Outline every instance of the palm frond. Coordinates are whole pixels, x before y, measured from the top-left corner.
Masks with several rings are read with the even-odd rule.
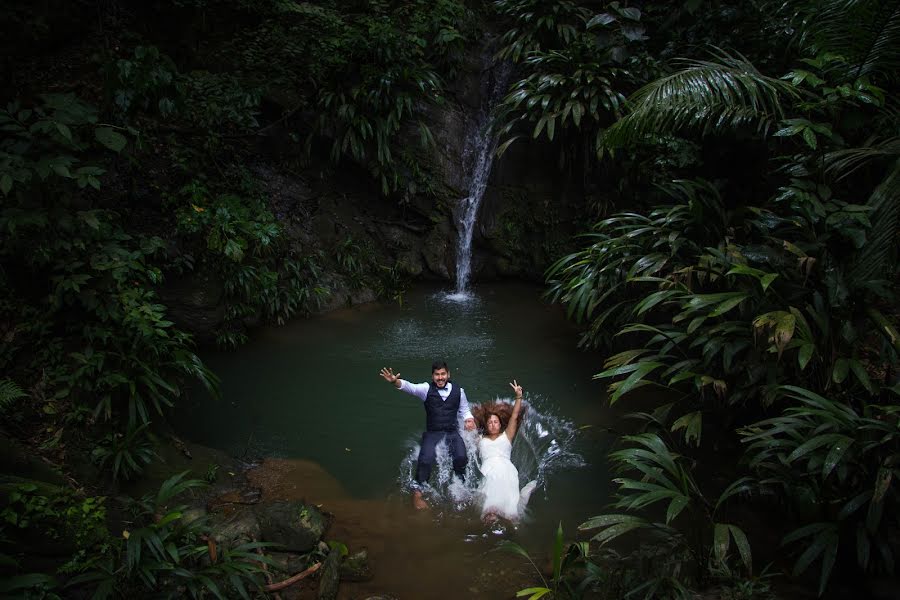
[[[760,132],[764,132],[783,115],[781,100],[782,96],[797,96],[797,91],[790,83],[763,75],[742,55],[730,55],[718,49],[716,53],[717,62],[705,61],[686,61],[687,67],[668,76],[653,81],[636,92],[629,101],[631,112],[607,130],[600,141],[601,148],[611,149],[623,146],[648,135],[664,135],[693,131],[704,136],[734,129],[741,126],[752,125]]]
[[[857,148],[851,148],[828,153],[824,158],[827,172],[840,180],[845,178],[870,161],[877,158],[886,156],[895,157],[900,156],[900,137],[893,137],[877,142],[874,137],[867,140],[864,146]]]
[[[900,63],[900,0],[823,0],[810,6],[810,18],[801,42],[813,54],[825,52],[841,56],[844,60],[843,75],[850,80],[863,76],[874,76],[896,81]]]
[[[894,264],[892,259],[896,257],[896,235],[900,220],[900,160],[896,160],[892,165],[885,179],[875,188],[867,204],[871,209],[870,219],[874,226],[869,230],[867,241],[853,261],[847,272],[849,277],[858,284],[885,277],[884,271],[887,265]]]

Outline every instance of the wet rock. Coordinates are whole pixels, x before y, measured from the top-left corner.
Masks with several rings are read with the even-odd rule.
[[[435,145],[427,152],[421,151],[417,154],[419,159],[433,173],[436,181],[457,192],[456,196],[462,196],[462,190],[466,189],[468,184],[465,166],[460,159],[464,154],[466,137],[471,125],[468,111],[455,103],[449,102],[438,107],[430,105],[422,107],[430,122],[429,126],[435,139]],[[479,99],[475,98],[474,103],[478,105]]]
[[[303,571],[307,568],[307,562],[306,557],[294,553],[278,552],[267,552],[267,554],[278,566],[274,568],[270,566],[270,571],[273,571],[276,579],[285,579]]]
[[[210,524],[212,538],[221,546],[227,548],[234,548],[240,545],[261,539],[260,523],[253,511],[249,510],[244,510],[227,517],[220,515],[215,515]]]
[[[193,507],[183,512],[181,522],[185,525],[187,525],[205,517],[206,517],[207,513],[206,509],[202,507]]]
[[[200,340],[212,340],[217,327],[225,321],[224,289],[222,283],[213,275],[195,271],[177,279],[166,280],[157,291],[162,302],[167,308],[167,316],[180,328],[195,334]]]
[[[68,485],[66,479],[49,465],[33,455],[13,438],[0,434],[0,473],[38,481],[60,486]],[[14,478],[10,480],[15,482]]]
[[[418,277],[423,273],[424,267],[423,261],[420,252],[416,251],[411,251],[401,254],[397,261],[396,266],[400,273],[413,277]]]
[[[368,559],[368,554],[366,548],[355,553],[351,554],[345,558],[340,567],[340,576],[341,580],[354,582],[369,581],[373,576]]]
[[[328,525],[328,520],[316,507],[299,501],[260,505],[255,509],[259,521],[261,539],[280,544],[289,552],[306,552],[314,548],[325,531]]]
[[[206,508],[210,512],[216,512],[235,504],[244,505],[251,505],[258,504],[261,498],[261,489],[257,487],[248,487],[244,488],[235,488],[227,489],[208,499]]]
[[[443,220],[428,234],[423,247],[423,258],[430,272],[444,279],[451,279],[448,264],[450,260],[455,259],[455,252],[457,233],[453,230],[448,221]]]
[[[335,600],[337,597],[341,574],[341,553],[336,550],[332,550],[326,558],[320,572],[320,579],[317,597],[320,600]]]

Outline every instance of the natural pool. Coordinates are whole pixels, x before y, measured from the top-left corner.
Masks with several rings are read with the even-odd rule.
[[[525,561],[489,552],[500,538],[510,537],[541,554],[549,548],[558,522],[571,534],[579,523],[600,512],[609,497],[610,483],[604,458],[611,440],[601,431],[607,426],[603,385],[591,379],[601,366],[600,357],[577,350],[578,333],[558,308],[541,302],[539,287],[519,284],[480,285],[470,297],[453,299],[436,287],[418,287],[405,296],[403,304],[374,304],[340,310],[326,315],[256,332],[251,342],[234,352],[208,352],[202,357],[222,379],[222,399],[197,398],[180,410],[177,418],[183,436],[238,456],[268,457],[256,481],[270,497],[303,498],[321,504],[337,517],[329,538],[368,548],[377,579],[353,589],[383,591],[414,598],[443,597],[440,580],[467,586],[466,596],[497,597],[498,591],[515,592],[515,567]],[[524,386],[526,399],[534,404],[533,417],[549,427],[551,439],[538,440],[541,430],[516,439],[523,477],[540,475],[542,487],[532,496],[529,521],[502,535],[488,530],[471,510],[460,510],[451,503],[439,504],[426,515],[413,512],[402,489],[408,476],[409,458],[425,424],[421,402],[396,390],[377,375],[381,366],[390,366],[412,382],[429,380],[431,360],[442,357],[449,363],[453,379],[464,387],[471,403],[510,395],[509,381],[515,378]],[[483,577],[488,565],[512,565],[505,578]],[[546,455],[549,442],[557,442],[566,459],[553,462]]]

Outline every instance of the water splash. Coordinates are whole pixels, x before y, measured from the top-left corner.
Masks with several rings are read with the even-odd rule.
[[[538,483],[534,494],[542,493],[548,497],[553,474],[565,469],[584,467],[586,463],[581,455],[574,450],[576,431],[575,425],[545,408],[543,398],[530,397],[528,401],[528,411],[513,443],[511,459],[518,471],[520,488],[533,479]],[[424,494],[431,506],[461,511],[478,508],[477,489],[481,481],[477,446],[479,437],[473,432],[461,431],[467,450],[468,459],[465,484],[454,475],[451,456],[444,442],[437,445],[437,460]],[[415,473],[419,444],[417,440],[410,440],[408,451],[399,466],[399,481],[403,492],[411,493],[415,485]],[[497,398],[510,403],[510,398]]]
[[[488,183],[496,147],[496,138],[492,127],[491,112],[505,90],[510,69],[504,63],[494,69],[484,69],[485,77],[482,82],[482,97],[484,101],[467,138],[463,157],[465,164],[470,165],[468,195],[461,200],[458,212],[458,236],[455,296],[461,301],[465,301],[471,270],[472,254],[471,250],[473,234],[478,211]]]

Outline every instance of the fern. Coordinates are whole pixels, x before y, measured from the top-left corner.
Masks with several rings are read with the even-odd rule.
[[[0,414],[5,413],[8,408],[12,405],[14,401],[23,397],[28,396],[16,383],[9,379],[0,380]]]

